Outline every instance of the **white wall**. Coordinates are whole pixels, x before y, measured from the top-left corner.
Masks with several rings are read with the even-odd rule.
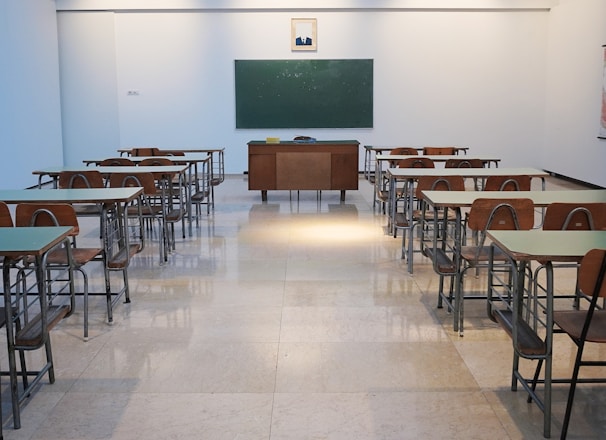
[[[601,101],[602,79],[604,66],[602,45],[606,44],[606,2],[602,0],[561,0],[559,5],[550,12],[547,85],[546,128],[540,162],[544,169],[606,187],[606,174],[603,169],[606,162],[606,140],[598,140]]]
[[[67,164],[78,164],[82,159],[113,154],[118,147],[137,145],[154,145],[164,148],[226,146],[226,172],[239,174],[247,168],[246,141],[273,136],[287,139],[301,133],[325,139],[358,139],[362,144],[389,145],[468,145],[473,154],[501,156],[504,166],[526,165],[541,166],[535,147],[542,144],[545,94],[545,60],[549,14],[548,10],[397,10],[291,11],[263,10],[207,10],[86,12],[86,26],[82,25],[80,12],[59,11],[59,24],[62,78],[86,77],[90,81],[86,88],[93,90],[99,85],[106,98],[101,100],[107,120],[117,118],[119,123],[103,124],[105,144],[98,144],[99,129],[92,128],[98,119],[95,102],[87,98],[71,100],[69,108],[64,105],[64,126],[71,130],[65,141]],[[262,59],[267,58],[374,58],[374,128],[351,130],[235,130],[234,59]],[[310,53],[290,52],[290,19],[294,17],[315,17],[318,21],[318,51]],[[112,91],[110,81],[89,77],[92,71],[108,72],[113,66],[107,52],[115,42],[116,91]],[[62,81],[62,96],[78,97],[82,82]],[[99,34],[105,39],[102,56],[97,55]],[[139,96],[126,96],[129,90],[138,90]],[[117,111],[109,103],[117,95]],[[62,42],[71,42],[67,50]]]
[[[0,147],[4,157],[0,161],[0,188],[6,189],[27,187],[35,184],[38,180],[30,173],[36,168],[53,163],[62,164],[62,147],[57,34],[55,3],[51,0],[24,1],[20,0],[3,0],[0,5]]]
[[[59,29],[68,28],[72,29],[72,34],[59,33],[59,39],[61,70],[61,101],[62,105],[64,149],[67,164],[82,165],[83,158],[108,157],[117,155],[115,150],[120,143],[116,61],[114,39],[114,18],[112,13],[99,12],[94,14],[86,13],[58,14]]]

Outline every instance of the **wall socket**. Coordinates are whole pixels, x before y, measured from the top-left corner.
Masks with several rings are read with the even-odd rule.
[[[139,90],[128,90],[127,92],[127,96],[139,96]]]

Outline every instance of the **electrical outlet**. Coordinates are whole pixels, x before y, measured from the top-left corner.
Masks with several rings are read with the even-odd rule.
[[[139,90],[128,90],[127,92],[127,96],[139,96]]]

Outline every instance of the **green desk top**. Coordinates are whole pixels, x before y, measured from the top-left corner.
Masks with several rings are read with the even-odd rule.
[[[367,145],[363,145],[366,150],[378,152],[391,150],[402,147],[407,147],[406,145],[394,146],[381,146]],[[469,147],[465,147],[455,146],[454,145],[455,151],[463,151],[465,152],[469,150]],[[412,146],[414,147],[409,147],[415,149],[419,151],[423,151],[423,147],[418,147]],[[445,146],[448,147],[452,147],[450,146]]]
[[[174,151],[189,153],[187,152],[196,153],[212,153],[224,151],[226,149],[223,147],[218,147],[214,148],[167,148],[169,149],[160,148],[160,153],[170,153]],[[132,147],[128,148],[121,148],[117,149],[117,153],[131,153],[134,149],[138,148],[138,147]],[[139,148],[151,148],[149,147],[139,147]]]
[[[93,168],[83,166],[69,167],[61,167],[63,166],[45,168],[33,171],[32,174],[37,175],[42,175],[57,176],[64,171],[89,171],[93,169],[100,172],[102,174],[114,174],[118,173],[122,174],[143,173],[150,173],[175,174],[184,172],[188,169],[186,165],[172,165],[170,166],[100,166]]]
[[[211,157],[210,153],[185,153],[184,155],[178,156],[132,156],[126,157],[133,162],[138,163],[144,160],[151,159],[167,159],[173,162],[178,164],[183,162],[192,163],[197,163],[201,162],[210,161]],[[87,160],[83,160],[83,163],[88,164],[99,164],[106,159],[89,159]],[[88,170],[98,170],[103,167],[98,166],[94,168],[88,168]],[[138,169],[142,169],[144,167],[138,167]]]
[[[24,255],[41,255],[63,240],[71,231],[73,227],[61,226],[56,227],[8,227],[0,228],[0,255],[10,257],[14,257]]]
[[[594,248],[606,248],[606,231],[545,231],[541,230],[519,231],[496,231],[488,231],[489,237],[505,251],[516,260],[539,260],[562,261],[576,261],[590,250]]]
[[[413,158],[411,159],[420,158],[426,158],[430,159],[435,162],[445,162],[452,159],[457,160],[467,160],[478,159],[485,162],[499,162],[502,160],[497,158],[484,156],[480,157],[464,155],[397,155],[381,154],[377,154],[375,159],[379,161],[390,161],[406,159]]]
[[[539,169],[524,167],[518,168],[390,168],[386,170],[386,173],[396,179],[416,179],[424,175],[433,176],[448,176],[457,175],[470,178],[477,177],[501,176],[516,175],[528,175],[532,177],[545,177],[549,175],[547,172]]]
[[[596,203],[606,202],[606,190],[557,190],[555,191],[423,191],[424,199],[431,205],[435,207],[470,207],[475,200],[481,198],[530,198],[536,206],[543,207],[555,202],[570,203]]]
[[[143,192],[143,188],[137,187],[130,187],[126,188],[103,188],[81,189],[44,189],[0,190],[0,200],[9,204],[26,203],[98,203],[127,202],[133,200]]]

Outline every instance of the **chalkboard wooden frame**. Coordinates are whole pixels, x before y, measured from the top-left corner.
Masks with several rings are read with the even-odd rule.
[[[236,124],[236,129],[281,128],[373,128],[373,59],[315,60],[235,60]]]

